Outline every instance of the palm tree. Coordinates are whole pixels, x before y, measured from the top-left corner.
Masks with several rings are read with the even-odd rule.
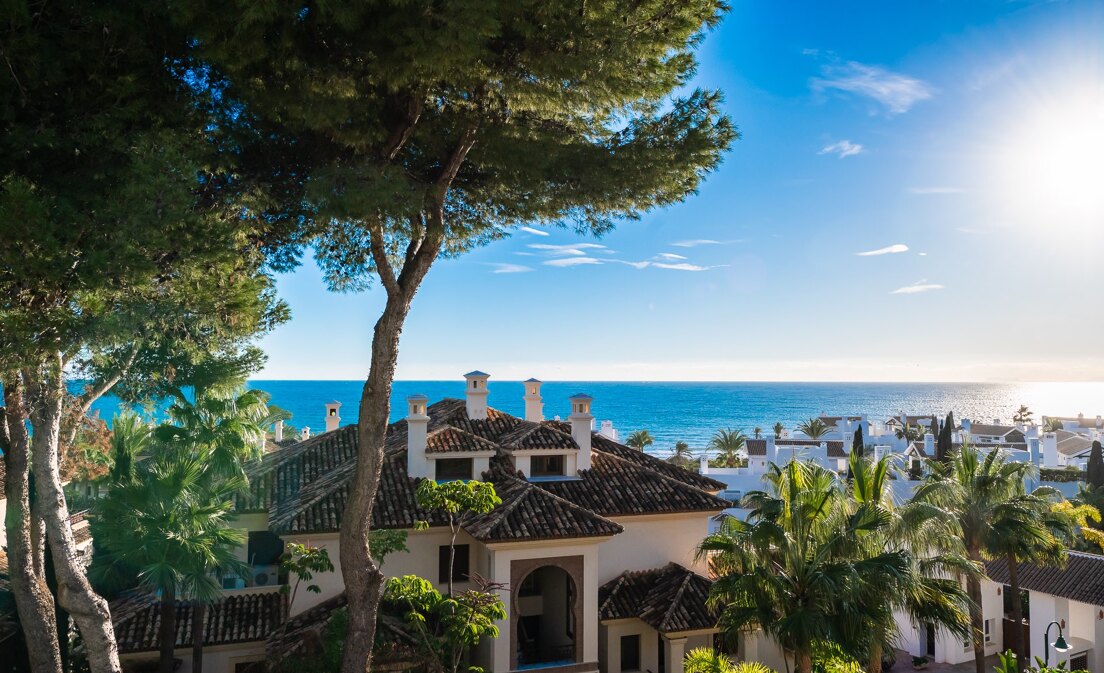
[[[753,429],[753,434],[755,439],[760,439],[761,437],[762,432],[762,428],[757,426]]]
[[[102,549],[93,567],[93,574],[100,580],[137,568],[138,585],[160,597],[160,672],[169,673],[173,670],[176,602],[179,597],[208,603],[218,598],[220,587],[215,578],[215,572],[244,572],[243,564],[236,558],[236,550],[245,540],[244,534],[232,525],[233,493],[242,486],[240,478],[214,479],[212,474],[215,464],[199,457],[156,446],[153,454],[137,464],[133,480],[113,484],[108,494],[96,503],[96,540]]]
[[[798,673],[811,673],[814,648],[827,641],[854,651],[853,643],[841,642],[851,631],[843,622],[855,613],[844,606],[865,600],[870,587],[878,587],[888,595],[902,591],[902,580],[909,576],[909,554],[902,550],[855,555],[855,542],[880,533],[891,524],[881,504],[871,501],[850,506],[837,475],[813,463],[792,461],[783,467],[773,466],[765,478],[771,491],[749,493],[745,502],[752,508],[747,522],[727,516],[716,531],[699,545],[698,558],[707,558],[718,577],[710,592],[710,603],[720,610],[719,627],[727,633],[758,627],[793,655]]]
[[[750,661],[733,662],[727,655],[718,652],[708,647],[699,647],[689,651],[684,660],[684,673],[776,673],[762,662]]]
[[[781,438],[782,435],[786,427],[780,422],[776,422],[773,427],[773,432],[776,439]]]
[[[810,418],[799,425],[798,430],[805,434],[808,438],[815,441],[827,434],[830,430],[826,423],[818,418]]]
[[[1064,428],[1064,424],[1062,420],[1058,418],[1047,418],[1044,425],[1044,430],[1047,432],[1056,432]]]
[[[856,602],[849,605],[852,614],[840,621],[845,630],[852,629],[844,640],[859,644],[864,642],[868,673],[881,673],[883,653],[894,647],[899,634],[895,612],[907,613],[915,624],[930,624],[962,639],[969,635],[969,599],[959,582],[950,577],[949,573],[974,574],[980,571],[961,554],[961,544],[952,533],[955,520],[948,513],[927,503],[913,500],[897,505],[890,487],[892,458],[887,456],[877,461],[865,459],[856,451],[849,456],[849,475],[847,491],[854,512],[866,505],[879,505],[890,524],[876,534],[869,534],[855,540],[849,553],[865,557],[901,549],[910,550],[908,573],[900,584],[901,592],[886,592],[882,586],[869,586]]]
[[[1033,412],[1029,409],[1027,405],[1021,404],[1018,410],[1013,416],[1014,423],[1019,423],[1026,424],[1030,422],[1033,415]]]
[[[923,430],[919,427],[915,427],[905,423],[904,425],[898,428],[895,432],[896,439],[904,440],[909,443],[923,439]]]
[[[674,446],[672,454],[667,460],[672,463],[681,466],[689,466],[693,464],[694,455],[690,447],[685,441],[677,441]]]
[[[745,434],[741,430],[725,429],[719,429],[710,440],[709,447],[716,452],[716,457],[713,462],[716,466],[729,468],[740,466],[747,439]]]
[[[1055,530],[1064,524],[1050,516],[1054,493],[1052,489],[1038,489],[1032,493],[1025,492],[1024,480],[1033,474],[1032,464],[1007,461],[998,450],[983,455],[971,446],[964,446],[945,462],[932,461],[930,474],[914,496],[915,500],[943,508],[956,519],[956,529],[968,558],[979,566],[985,558],[1002,557],[1009,561],[1011,618],[1017,625],[1023,620],[1017,568],[1019,560],[1055,561]],[[981,585],[980,576],[966,576],[967,591],[971,600],[970,612],[976,672],[985,673]],[[1023,653],[1021,630],[1013,627],[1011,648],[1023,667],[1026,663]]]
[[[644,429],[632,433],[626,440],[625,444],[630,447],[641,451],[645,451],[645,448],[654,444],[654,439],[648,430]]]

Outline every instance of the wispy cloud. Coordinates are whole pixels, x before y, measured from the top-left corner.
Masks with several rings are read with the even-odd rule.
[[[563,255],[582,256],[586,255],[586,250],[603,250],[607,247],[601,244],[589,243],[576,243],[574,244],[528,244],[529,248],[543,251],[551,255]]]
[[[917,252],[918,256],[927,256],[928,253],[924,252]]]
[[[907,252],[909,249],[907,245],[903,244],[896,244],[877,249],[855,253],[858,256],[874,256]]]
[[[721,267],[728,266],[726,265],[703,266],[687,263],[657,263],[652,264],[653,267],[664,269],[683,271],[699,272]]]
[[[957,187],[943,186],[931,186],[927,187],[912,187],[908,189],[909,193],[917,195],[942,195],[963,193],[965,190]]]
[[[546,260],[542,264],[555,267],[568,267],[580,265],[593,265],[602,264],[602,260],[590,257],[582,256],[583,257],[573,256]]]
[[[528,272],[534,270],[530,267],[516,264],[504,263],[492,263],[489,265],[493,267],[491,272],[496,274]]]
[[[933,91],[930,85],[919,79],[890,71],[879,66],[866,65],[855,61],[827,64],[822,67],[822,76],[811,80],[810,85],[814,91],[836,90],[851,93],[872,99],[883,106],[889,114],[900,114],[906,112],[918,102],[932,97]]]
[[[710,245],[724,245],[743,242],[747,239],[716,240],[712,239],[692,239],[688,240],[683,240],[670,243],[673,247],[686,248],[691,248]]]
[[[636,261],[638,262],[631,261],[612,259],[604,259],[601,261],[606,262],[617,263],[632,267],[636,269],[645,269],[653,263],[649,261]]]
[[[894,290],[889,294],[914,294],[943,289],[945,288],[942,284],[927,283],[927,279],[923,279],[911,285],[903,287]]]
[[[685,260],[688,258],[685,256],[673,253],[658,253],[655,257],[656,259],[673,260]]]
[[[531,227],[525,226],[518,228],[522,231],[539,236],[546,237],[550,235],[549,232]]]
[[[845,139],[828,145],[821,149],[817,154],[837,154],[841,159],[846,157],[860,154],[864,149],[861,144],[853,143],[849,140]]]

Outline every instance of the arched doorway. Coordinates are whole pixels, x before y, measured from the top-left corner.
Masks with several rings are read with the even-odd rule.
[[[517,668],[571,664],[576,662],[578,629],[577,616],[579,599],[578,590],[574,579],[565,569],[556,565],[542,565],[528,572],[514,590]]]

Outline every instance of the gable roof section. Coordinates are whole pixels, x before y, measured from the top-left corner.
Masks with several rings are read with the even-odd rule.
[[[622,526],[518,478],[499,476],[495,481],[496,491],[504,502],[488,514],[477,517],[463,524],[463,528],[476,539],[485,542],[503,542],[595,537],[608,537],[624,531]]]
[[[971,423],[970,434],[975,435],[996,436],[1003,437],[1017,429],[1013,426],[975,423]],[[1022,433],[1020,433],[1021,439],[1018,441],[1023,441]]]
[[[627,461],[656,472],[687,485],[705,491],[718,492],[727,488],[726,484],[693,471],[688,470],[639,450],[631,448],[610,439],[596,432],[592,439],[592,447],[597,450]]]
[[[1076,456],[1086,453],[1091,450],[1093,442],[1091,439],[1075,434],[1073,436],[1058,442],[1057,447],[1058,451],[1067,456]]]
[[[216,602],[207,606],[204,642],[207,646],[263,641],[286,619],[287,607],[284,594],[272,592],[225,595]],[[160,604],[155,597],[145,596],[115,601],[111,607],[112,619],[120,653],[156,651],[159,646]],[[192,604],[186,601],[176,601],[175,648],[183,648],[192,646]]]
[[[427,435],[426,448],[426,454],[476,453],[497,452],[497,445],[493,442],[456,427],[444,426]]]
[[[1072,551],[1067,553],[1067,564],[1065,568],[1048,567],[1022,563],[1018,567],[1018,577],[1022,588],[1098,606],[1104,606],[1104,556]],[[986,572],[993,581],[1005,583],[1009,581],[1008,567],[1005,559],[986,561]]]
[[[599,621],[632,618],[639,618],[661,633],[673,633],[716,628],[717,613],[708,607],[707,601],[712,581],[675,563],[671,563],[661,568],[643,571],[626,572],[599,588]]]
[[[776,448],[799,448],[814,449],[819,448],[821,441],[802,439],[775,439]],[[746,439],[745,448],[749,456],[766,456],[767,439]],[[827,440],[827,458],[844,458],[848,457],[842,440]]]

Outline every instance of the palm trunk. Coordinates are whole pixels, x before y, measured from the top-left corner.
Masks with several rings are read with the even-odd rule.
[[[973,647],[975,659],[975,673],[986,673],[983,634],[984,625],[983,621],[981,583],[979,578],[972,576],[967,578],[967,591],[970,601],[969,607]],[[972,549],[969,555],[971,559],[979,563],[981,562],[980,552]]]
[[[882,660],[883,650],[881,644],[873,644],[870,648],[867,667],[868,673],[881,673],[882,669]]]
[[[1016,657],[1019,670],[1024,672],[1027,668],[1027,663],[1024,651],[1022,619],[1023,621],[1022,604],[1018,574],[1018,562],[1014,554],[1007,554],[1007,560],[1009,575],[1009,585],[1011,608],[1011,618],[1013,625],[1011,632],[1011,643],[1006,643],[1006,648],[1012,650]]]
[[[46,584],[44,576],[35,572],[31,531],[31,505],[29,475],[29,439],[24,422],[22,386],[17,377],[5,377],[3,417],[0,423],[0,440],[6,472],[3,486],[7,502],[5,520],[7,552],[9,559],[11,589],[15,600],[17,612],[26,643],[29,663],[33,673],[61,673],[62,667],[55,625],[54,598]]]
[[[795,651],[795,667],[796,673],[811,673],[812,669],[812,663],[811,654],[807,652],[798,650],[800,651]]]
[[[96,594],[88,580],[69,523],[69,515],[60,478],[59,444],[64,394],[63,369],[59,353],[54,362],[45,364],[38,376],[29,371],[24,374],[31,403],[30,419],[34,432],[31,443],[36,490],[35,505],[46,529],[46,542],[50,545],[59,588],[58,595],[59,603],[69,613],[79,629],[85,645],[91,673],[120,673],[121,669],[108,604],[104,599]]]
[[[176,608],[175,593],[173,589],[167,588],[162,590],[160,601],[160,615],[158,635],[159,645],[159,673],[174,673],[174,655],[176,640],[175,634],[176,630]]]
[[[203,656],[206,610],[206,604],[200,601],[193,601],[192,606],[192,664],[191,669],[192,673],[202,673],[203,667]]]

